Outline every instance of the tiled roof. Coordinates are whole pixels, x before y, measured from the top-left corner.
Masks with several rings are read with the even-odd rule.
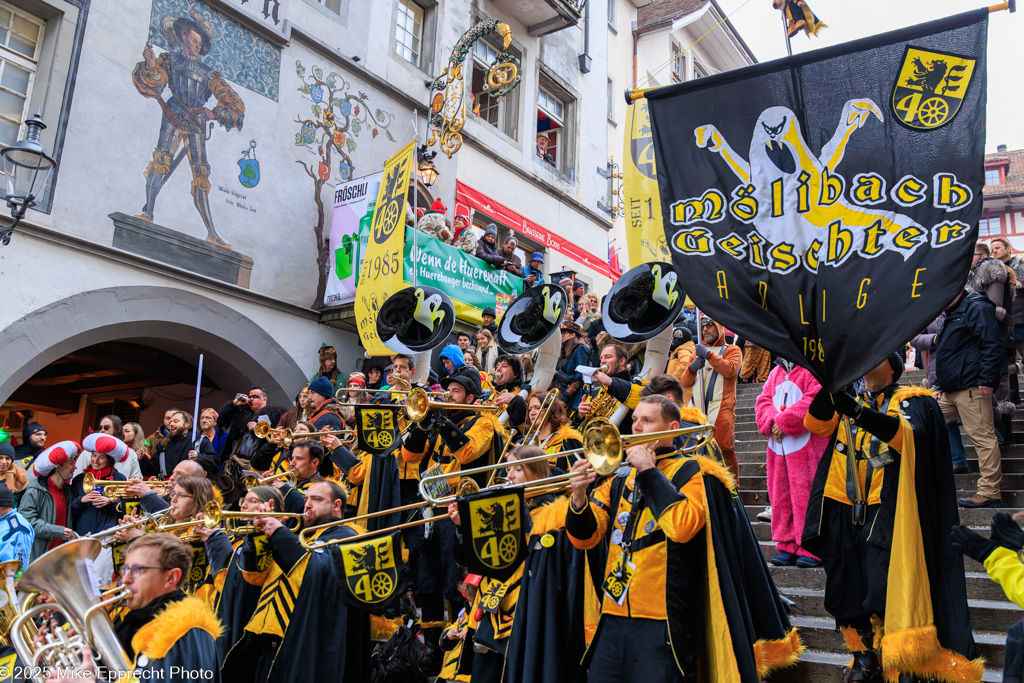
[[[1009,161],[1004,185],[988,186],[983,187],[983,196],[1011,194],[1024,194],[1024,149],[985,155],[985,162],[1002,161]]]
[[[658,0],[637,10],[637,23],[640,28],[663,22],[671,21],[701,9],[710,0]]]

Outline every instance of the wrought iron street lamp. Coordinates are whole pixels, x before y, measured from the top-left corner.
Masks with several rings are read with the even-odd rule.
[[[46,128],[38,112],[24,123],[27,129],[25,138],[0,151],[7,180],[7,204],[10,209],[13,221],[10,225],[0,229],[0,243],[5,245],[9,244],[13,231],[24,217],[28,209],[35,205],[37,197],[44,192],[52,172],[56,166],[56,162],[49,155],[40,140],[40,132]]]
[[[432,186],[438,177],[438,172],[433,162],[433,160],[437,153],[436,151],[431,152],[427,152],[427,145],[420,145],[418,152],[418,173],[424,186],[428,188]]]

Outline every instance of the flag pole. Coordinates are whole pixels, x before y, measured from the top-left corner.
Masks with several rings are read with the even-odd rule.
[[[199,412],[201,385],[204,358],[203,354],[200,354],[198,366],[196,395],[193,414],[191,438],[194,446],[196,439],[197,426],[199,419]]]
[[[788,57],[793,55],[788,28],[788,23],[786,19],[786,14],[785,5],[780,10],[780,14],[782,21]]]
[[[1008,0],[1008,1],[999,3],[988,7],[989,12],[992,13],[1000,11],[1007,10],[1011,13],[1015,13],[1016,9],[1016,0]]]

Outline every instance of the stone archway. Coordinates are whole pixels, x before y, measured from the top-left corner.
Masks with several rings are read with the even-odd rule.
[[[165,342],[179,349],[186,344],[205,354],[210,376],[221,386],[247,391],[250,383],[262,385],[274,400],[288,406],[293,392],[307,380],[299,366],[269,333],[249,318],[217,301],[190,291],[166,287],[139,286],[93,290],[77,294],[37,309],[0,331],[2,366],[0,373],[0,403],[7,400],[15,390],[41,369],[65,355],[88,346],[109,341]]]

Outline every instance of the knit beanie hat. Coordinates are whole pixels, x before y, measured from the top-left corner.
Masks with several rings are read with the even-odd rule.
[[[904,361],[898,352],[894,352],[888,357],[889,363],[893,372],[893,384],[899,381],[905,369]]]
[[[316,393],[328,399],[334,397],[334,392],[333,385],[330,380],[322,376],[311,382],[309,386],[309,391],[312,393]]]
[[[493,223],[489,223],[485,230],[485,235],[492,235],[497,236],[497,226]]]
[[[5,442],[0,442],[0,456],[9,456],[12,460],[15,459],[15,450],[13,446],[8,442],[4,441]]]

